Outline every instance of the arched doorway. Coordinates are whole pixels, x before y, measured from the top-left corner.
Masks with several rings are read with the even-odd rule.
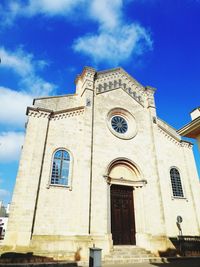
[[[123,158],[113,161],[110,165],[108,169],[107,181],[110,185],[110,196],[111,218],[111,230],[113,242],[114,245],[136,245],[136,230],[135,223],[134,200],[134,187],[141,187],[147,181],[141,180],[141,176],[139,171],[137,167],[133,163],[128,160]]]

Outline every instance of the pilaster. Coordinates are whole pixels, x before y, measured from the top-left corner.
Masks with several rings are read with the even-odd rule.
[[[43,153],[49,118],[50,112],[35,110],[28,109],[28,120],[25,139],[24,145],[22,151],[16,183],[12,201],[11,203],[9,221],[4,243],[6,246],[10,246],[13,248],[20,246],[28,246],[30,241],[34,217],[34,212],[37,194],[39,183]]]

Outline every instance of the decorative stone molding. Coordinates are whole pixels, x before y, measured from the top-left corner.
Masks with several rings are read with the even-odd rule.
[[[168,132],[167,132],[158,126],[158,131],[162,134],[170,141],[174,143],[179,146],[181,146],[181,140],[179,140],[174,136],[173,136]]]
[[[82,80],[86,79],[93,80],[94,78],[94,74],[95,76],[96,70],[94,68],[90,67],[86,67],[82,70],[84,71],[79,75],[78,74],[75,80],[76,85],[78,81],[78,80]]]
[[[192,149],[193,145],[191,142],[181,140],[181,146],[184,147]]]
[[[167,133],[176,140],[180,142],[181,140],[180,136],[179,136],[174,128],[161,119],[157,117],[157,124],[159,128],[160,128]]]
[[[83,114],[85,109],[84,107],[81,107],[64,110],[54,112],[50,110],[36,108],[30,107],[28,107],[27,110],[27,115],[30,117],[45,118],[49,118],[55,120],[64,119],[64,118],[77,116]]]
[[[111,177],[108,175],[103,175],[103,176],[108,184],[110,185],[114,184],[121,185],[133,186],[135,188],[140,188],[146,185],[147,184],[147,180],[143,179],[144,180],[129,180],[122,178],[124,177],[115,178]]]
[[[106,70],[98,72],[97,72],[96,76],[96,80],[101,82],[103,81],[107,81],[111,79],[112,80],[119,78],[120,78],[126,81],[126,83],[129,83],[129,87],[132,83],[133,84],[139,87],[139,90],[143,91],[144,89],[142,85],[131,76],[122,68],[113,68],[115,69]]]
[[[52,119],[54,120],[65,119],[63,118],[78,116],[84,113],[84,109],[80,109],[82,110],[68,111],[58,114],[54,114],[52,115]]]
[[[103,93],[108,91],[115,90],[120,88],[126,92],[128,94],[140,104],[144,107],[144,99],[146,96],[144,92],[145,91],[142,85],[140,84],[126,72],[121,68],[115,68],[117,69],[113,69],[105,71],[97,72],[96,77],[95,85],[97,94]]]
[[[128,85],[130,84],[126,81],[121,80],[123,79],[116,79],[112,81],[105,81],[101,83],[99,82],[97,83],[96,90],[97,94],[103,93],[108,91],[115,90],[120,88],[122,89],[134,99],[143,106],[144,102],[144,100],[140,93],[139,93],[138,87],[134,84]],[[137,91],[138,89],[138,92],[135,91]]]
[[[145,89],[145,94],[148,100],[148,107],[154,107],[155,109],[155,101],[154,96],[156,89],[152,87],[148,86],[146,86]]]
[[[49,110],[40,109],[36,108],[37,109],[29,107],[27,109],[26,115],[28,115],[30,117],[45,118],[49,118],[50,114],[51,116],[51,111]]]

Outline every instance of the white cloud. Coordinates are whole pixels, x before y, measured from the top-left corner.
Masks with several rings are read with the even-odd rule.
[[[38,72],[48,64],[48,63],[43,60],[36,60],[32,54],[27,53],[21,49],[11,52],[7,50],[3,47],[0,47],[1,67],[9,71],[15,72],[18,76],[19,80],[16,86],[17,87],[21,88],[20,91],[9,89],[11,88],[0,87],[0,124],[20,126],[24,126],[25,119],[25,115],[26,107],[32,104],[32,99],[35,97],[47,95],[51,94],[57,87],[53,84],[46,81],[38,75]]]
[[[19,159],[19,156],[21,151],[21,147],[23,143],[24,137],[24,133],[22,132],[2,132],[4,133],[0,133],[0,161],[3,162],[9,162],[14,161]]]
[[[78,38],[73,44],[73,48],[76,52],[80,52],[88,56],[97,64],[100,62],[106,62],[110,65],[117,65],[122,62],[129,60],[133,56],[137,56],[144,53],[147,50],[152,49],[152,42],[151,37],[148,31],[144,28],[138,24],[134,23],[127,24],[127,23],[123,17],[122,9],[123,7],[123,0],[118,0],[114,1],[106,0],[98,1],[100,0],[93,0],[91,3],[89,10],[90,10],[90,17],[95,20],[99,23],[99,27],[97,33],[86,34],[86,35]]]
[[[29,53],[27,53],[21,49],[12,52],[7,50],[3,47],[0,47],[1,66],[4,68],[12,71],[19,75],[21,79],[19,83],[22,88],[29,91],[34,95],[47,95],[51,93],[55,88],[56,86],[44,80],[36,74],[39,71],[49,64],[43,60],[35,60],[33,55]]]
[[[24,92],[19,92],[12,90],[8,88],[0,87],[0,124],[9,125],[14,125],[23,127],[25,122],[25,117],[26,107],[32,105],[32,102],[33,96]]]
[[[58,15],[62,15],[66,16],[68,13],[72,11],[72,9],[83,2],[85,1],[83,0],[58,0],[54,1],[50,0],[30,0],[28,5],[25,10],[24,15],[28,15],[43,14],[50,16]]]
[[[92,0],[89,9],[89,13],[92,19],[98,21],[98,24],[99,22],[101,28],[112,29],[118,26],[120,23],[122,16],[122,7],[123,1],[121,0],[109,1],[111,0],[100,0],[102,1],[96,0]]]
[[[107,62],[111,65],[115,65],[115,66],[124,61],[127,61],[131,56],[134,52],[134,55],[141,55],[144,51],[152,48],[152,41],[148,33],[145,29],[140,26],[136,24],[132,24],[130,25],[124,25],[113,31],[107,31],[103,30],[99,32],[99,34],[83,36],[76,40],[73,47],[75,51],[84,53],[92,59],[96,63],[103,62]]]
[[[10,192],[9,191],[4,189],[0,189],[0,200],[6,197],[10,196]]]
[[[2,8],[2,22],[3,26],[12,24],[14,20],[18,17],[31,17],[39,14],[47,16],[63,16],[68,17],[69,13],[73,12],[75,8],[80,7],[81,4],[90,1],[88,0],[55,0],[57,1],[49,0],[30,0],[26,1],[10,0],[10,1],[6,3],[4,7],[0,5],[0,11]]]
[[[57,87],[55,84],[50,83],[46,81],[40,77],[32,74],[22,79],[19,84],[20,84],[22,88],[26,88],[26,92],[28,90],[32,96],[32,98],[35,97],[41,96],[45,96],[49,95],[53,93]]]
[[[16,72],[18,75],[23,76],[27,75],[33,72],[34,70],[34,66],[32,65],[33,55],[29,54],[25,54],[22,49],[18,49],[17,51],[13,52],[7,51],[4,47],[0,47],[1,66],[2,67],[10,69]]]

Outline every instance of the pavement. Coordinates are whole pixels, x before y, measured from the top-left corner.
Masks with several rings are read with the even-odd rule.
[[[172,261],[165,263],[167,262],[161,263],[156,262],[146,263],[138,263],[120,264],[108,265],[106,264],[101,266],[104,267],[200,267],[200,258],[195,258],[191,259],[186,258],[188,259],[182,259],[170,260]]]
[[[102,267],[200,267],[200,258],[195,258],[191,259],[181,259],[173,260],[170,262],[160,263],[158,262],[144,263],[116,264],[109,265],[107,264],[103,264]],[[62,262],[64,263],[34,263],[14,264],[4,264],[0,263],[0,267],[73,267],[77,266],[76,262],[75,264],[66,263]]]

